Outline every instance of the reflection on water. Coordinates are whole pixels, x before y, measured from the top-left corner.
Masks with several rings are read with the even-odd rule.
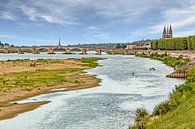
[[[137,107],[145,107],[151,111],[156,104],[166,99],[169,93],[175,85],[181,84],[184,80],[166,78],[166,74],[170,73],[172,69],[158,61],[130,56],[118,56],[102,55],[99,57],[105,57],[108,59],[99,61],[102,66],[93,69],[87,70],[88,74],[96,74],[98,78],[103,79],[99,87],[81,90],[64,92],[60,92],[43,95],[38,96],[21,101],[18,101],[21,103],[26,102],[47,100],[52,102],[51,103],[44,105],[37,109],[32,111],[21,114],[14,118],[7,120],[0,121],[0,128],[3,129],[70,129],[128,129],[129,124],[133,122],[133,113]],[[74,58],[87,57],[84,55],[64,55],[60,54],[52,55],[40,54],[42,55],[31,55],[31,59],[44,58]],[[151,66],[152,67],[156,68],[156,71],[150,71]],[[93,53],[86,56],[88,57],[95,56]],[[6,58],[0,55],[0,59]],[[19,54],[13,58],[19,58]],[[21,55],[24,57],[29,55]]]

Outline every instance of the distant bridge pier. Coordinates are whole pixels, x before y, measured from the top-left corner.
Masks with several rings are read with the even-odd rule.
[[[18,48],[17,51],[18,54],[23,54],[22,49],[20,48]]]
[[[38,52],[37,48],[33,47],[32,49],[32,53],[35,54],[39,54],[39,50]]]
[[[86,55],[87,54],[87,50],[88,49],[84,48],[82,49],[81,50],[81,54]]]
[[[49,48],[48,50],[48,54],[54,54],[54,49],[53,48]]]
[[[71,51],[72,50],[68,48],[66,49],[65,50],[65,54],[72,54]]]
[[[96,52],[97,55],[101,55],[102,50],[100,49],[98,49],[96,50],[97,54]]]

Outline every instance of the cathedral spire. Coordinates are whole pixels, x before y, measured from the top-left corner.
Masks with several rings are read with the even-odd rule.
[[[166,29],[164,25],[163,35],[166,34]]]
[[[61,41],[59,36],[59,42],[58,46],[61,46]]]
[[[169,35],[170,34],[172,34],[172,27],[170,23]]]
[[[171,24],[169,25],[165,25],[164,28],[162,36],[163,39],[168,38],[173,38],[172,25]]]

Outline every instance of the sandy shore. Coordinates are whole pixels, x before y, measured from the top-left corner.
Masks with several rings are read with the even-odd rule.
[[[89,88],[97,86],[100,82],[100,79],[97,79],[95,75],[91,75],[83,74],[83,70],[88,69],[91,67],[84,65],[87,63],[82,63],[81,61],[73,59],[67,59],[65,60],[51,60],[46,62],[44,61],[38,61],[37,60],[35,68],[34,65],[32,68],[31,64],[35,64],[35,61],[25,60],[27,61],[6,61],[2,63],[1,61],[0,66],[0,75],[6,76],[7,77],[12,76],[12,73],[17,73],[29,71],[35,71],[40,69],[53,70],[59,70],[64,68],[69,69],[73,68],[76,69],[74,72],[68,72],[64,74],[64,77],[66,81],[62,84],[48,85],[42,85],[34,87],[22,88],[24,87],[15,86],[10,88],[4,87],[0,87],[0,120],[5,119],[7,119],[16,116],[17,114],[32,110],[44,104],[46,104],[49,102],[37,102],[33,103],[17,104],[18,103],[11,104],[9,103],[17,100],[21,100],[30,97],[46,93],[55,92],[57,92],[53,89],[60,89],[62,88],[68,91],[69,90],[75,90],[80,89]]]

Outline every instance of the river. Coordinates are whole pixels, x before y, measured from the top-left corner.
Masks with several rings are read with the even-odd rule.
[[[133,123],[134,111],[139,107],[144,107],[150,111],[152,111],[155,105],[166,99],[174,87],[184,82],[184,80],[167,78],[165,76],[173,70],[173,69],[163,64],[159,61],[152,60],[145,58],[133,57],[135,56],[111,55],[104,54],[99,56],[92,53],[85,55],[76,54],[72,55],[64,55],[59,53],[54,55],[42,54],[35,55],[31,54],[25,54],[21,55],[15,54],[0,54],[0,60],[15,59],[36,59],[40,58],[49,59],[77,58],[86,57],[102,57],[108,59],[97,61],[102,66],[87,70],[87,74],[95,74],[98,78],[102,79],[100,86],[88,89],[64,92],[60,91],[55,93],[45,94],[19,101],[18,103],[41,101],[51,101],[51,102],[36,109],[31,111],[20,114],[13,118],[0,121],[0,129],[127,129],[129,125]],[[148,70],[153,67],[157,70],[153,71]]]

